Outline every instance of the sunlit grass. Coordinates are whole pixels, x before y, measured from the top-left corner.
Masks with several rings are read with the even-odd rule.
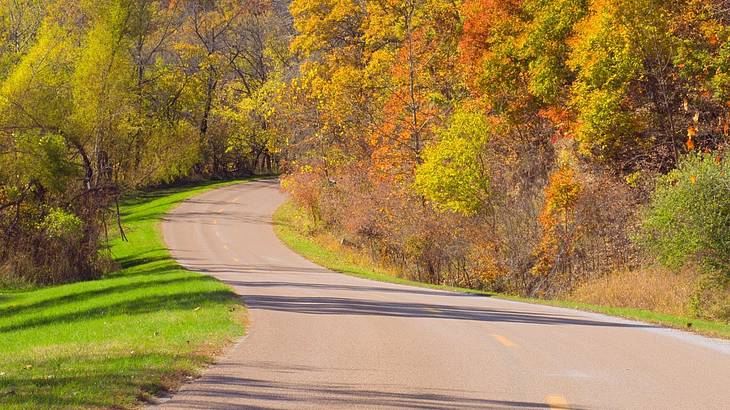
[[[138,195],[124,204],[122,211],[129,242],[113,239],[110,252],[122,269],[100,280],[22,291],[0,292],[0,408],[66,408],[70,407],[123,408],[133,407],[150,395],[172,387],[194,374],[231,340],[243,333],[243,309],[230,289],[213,278],[183,270],[170,257],[162,242],[158,224],[163,215],[182,200],[204,191],[231,183],[219,183],[202,186],[160,190]]]
[[[680,329],[690,330],[697,333],[730,339],[730,324],[710,321],[646,310],[621,307],[596,305],[572,301],[532,299],[454,287],[430,284],[408,280],[398,276],[398,271],[380,265],[351,248],[343,246],[331,235],[321,232],[312,236],[307,228],[309,221],[296,208],[291,202],[287,202],[274,213],[275,229],[278,236],[288,247],[312,261],[331,270],[359,277],[380,281],[477,294],[525,302],[577,309],[644,321]]]

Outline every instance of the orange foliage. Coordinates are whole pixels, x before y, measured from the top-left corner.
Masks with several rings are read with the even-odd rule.
[[[561,139],[568,139],[573,138],[572,132],[572,128],[574,125],[574,115],[570,110],[562,106],[550,106],[540,111],[539,116],[548,120],[552,124],[555,129],[555,131],[551,139],[552,144],[556,143]]]
[[[398,51],[398,59],[401,63],[394,66],[391,71],[392,77],[397,87],[385,102],[382,111],[382,122],[369,139],[372,150],[372,165],[375,172],[383,176],[390,175],[396,180],[402,180],[413,173],[420,159],[420,154],[428,137],[430,127],[426,127],[439,112],[427,95],[430,90],[427,63],[433,62],[431,55],[436,51],[433,39],[426,36],[422,28],[411,33],[411,42],[403,44]]]
[[[538,262],[533,268],[533,273],[540,275],[550,274],[556,267],[560,253],[566,254],[570,253],[572,216],[583,189],[581,184],[576,178],[575,172],[567,166],[563,166],[553,173],[545,190],[545,203],[539,220],[543,228],[543,238],[537,251],[538,257]]]
[[[472,90],[476,90],[478,87],[475,81],[478,77],[490,45],[490,34],[496,23],[504,21],[510,16],[513,11],[518,9],[523,0],[465,0],[462,6],[462,14],[464,19],[462,36],[459,43],[460,62],[467,82]]]

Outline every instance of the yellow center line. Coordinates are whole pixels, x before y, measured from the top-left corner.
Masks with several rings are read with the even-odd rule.
[[[550,395],[545,398],[546,402],[551,409],[569,409],[568,403],[565,397],[561,395]]]
[[[218,223],[217,219],[214,219],[213,222],[213,224],[217,224]]]
[[[241,262],[240,261],[238,258],[234,257],[233,256],[233,260],[237,263]]]
[[[225,250],[230,250],[229,246],[226,244],[224,244],[223,247]]]
[[[510,348],[518,346],[516,344],[504,336],[496,334],[492,334],[492,337],[500,343],[506,347]]]
[[[222,209],[219,209],[218,213],[223,213],[225,210],[225,208],[220,208]]]

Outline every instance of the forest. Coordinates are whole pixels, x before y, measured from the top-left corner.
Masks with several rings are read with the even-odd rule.
[[[334,233],[346,245],[418,281],[543,298],[579,295],[594,303],[610,294],[679,302],[671,308],[702,318],[730,319],[730,0],[221,0],[0,0],[0,276],[47,284],[96,278],[111,268],[104,247],[109,235],[125,235],[118,218],[118,203],[126,193],[162,184],[280,172],[283,186],[309,221],[308,230]]]
[[[204,179],[229,178],[276,171],[279,154],[273,149],[276,138],[269,123],[269,98],[290,59],[287,40],[290,26],[286,5],[261,1],[46,0],[0,0],[0,272],[34,283],[56,283],[96,278],[112,268],[105,247],[110,235],[125,235],[119,220],[119,199],[129,192],[161,184]]]

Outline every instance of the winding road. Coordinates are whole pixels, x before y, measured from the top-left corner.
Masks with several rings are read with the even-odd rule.
[[[211,275],[230,285],[247,304],[250,323],[246,335],[199,378],[181,388],[162,408],[186,409],[363,408],[468,409],[478,408],[673,409],[730,409],[730,343],[646,324],[577,311],[365,280],[331,272],[292,252],[275,237],[270,215],[284,199],[276,180],[260,180],[214,190],[184,202],[167,217],[163,225],[164,238],[176,260],[189,269]]]

